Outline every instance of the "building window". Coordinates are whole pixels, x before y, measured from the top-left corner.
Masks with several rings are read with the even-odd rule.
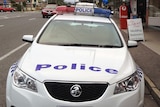
[[[152,17],[160,17],[160,0],[150,0],[149,7],[149,16]]]

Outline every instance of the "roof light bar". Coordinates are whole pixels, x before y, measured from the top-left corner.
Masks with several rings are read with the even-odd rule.
[[[111,16],[111,10],[107,9],[98,8],[94,8],[94,15],[96,15],[96,14],[100,16],[104,16],[108,18]]]
[[[101,16],[109,18],[110,17],[112,13],[111,14],[111,10],[107,9],[104,9],[92,6],[88,5],[83,5],[85,6],[81,5],[77,5],[79,6],[76,6],[74,12],[76,13],[74,14],[88,15],[92,15]]]

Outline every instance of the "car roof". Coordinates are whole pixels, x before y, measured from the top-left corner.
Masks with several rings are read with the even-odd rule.
[[[79,2],[75,5],[78,6],[95,6],[97,4],[85,2]]]
[[[92,16],[84,15],[75,15],[74,13],[70,13],[68,14],[64,14],[60,15],[62,14],[56,16],[55,18],[54,16],[54,20],[68,20],[83,21],[97,22],[106,23],[111,23],[111,22],[110,18],[102,17],[98,16],[94,16],[90,15]]]

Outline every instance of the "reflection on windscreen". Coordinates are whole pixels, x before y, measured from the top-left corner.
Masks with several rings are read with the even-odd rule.
[[[56,5],[48,5],[44,8],[48,8],[55,9],[56,7]]]
[[[70,21],[59,20],[61,21],[52,21],[47,27],[44,31],[39,39],[38,43],[54,45],[75,46],[99,46],[104,47],[102,46],[118,47],[122,47],[122,44],[118,34],[113,25],[109,23],[96,23],[92,22]]]

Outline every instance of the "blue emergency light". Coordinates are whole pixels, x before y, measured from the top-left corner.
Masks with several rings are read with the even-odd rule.
[[[104,16],[108,18],[109,18],[111,14],[111,10],[107,9],[98,8],[94,8],[94,15],[96,15],[96,14],[100,16]]]

